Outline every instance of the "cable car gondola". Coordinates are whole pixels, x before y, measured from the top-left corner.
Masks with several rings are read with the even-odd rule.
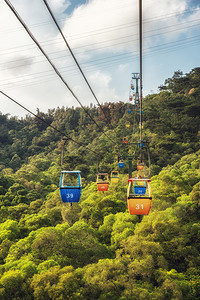
[[[138,141],[138,146],[139,148],[143,148],[144,146],[144,144],[143,139],[142,141]]]
[[[125,163],[122,157],[120,156],[122,155],[118,156],[118,166],[119,168],[123,168],[125,164]]]
[[[107,191],[109,186],[109,184],[108,173],[98,173],[97,176],[97,185],[98,191]]]
[[[142,162],[140,158],[137,162],[137,170],[141,170],[141,172],[144,168],[144,163],[143,160]]]
[[[134,181],[134,194],[137,195],[145,195],[146,193],[146,189],[147,185],[146,181]]]
[[[112,171],[111,174],[110,179],[111,177],[111,183],[118,183],[119,181],[119,172],[117,171]]]
[[[144,168],[144,164],[141,163],[137,165],[137,170],[143,170]]]
[[[81,194],[82,186],[81,175],[81,171],[62,171],[61,174],[59,187],[60,189],[60,193],[62,201],[62,202],[66,203],[70,203],[79,202]]]
[[[143,124],[139,123],[139,128],[142,128],[143,130]]]
[[[123,160],[119,160],[118,165],[119,168],[123,168],[125,164]]]
[[[123,137],[123,144],[128,144],[128,138],[127,137]]]
[[[132,178],[128,180],[127,200],[127,204],[129,211],[130,215],[148,215],[151,207],[151,199],[152,201],[150,185],[151,180],[147,178]],[[137,183],[139,188],[137,190],[135,183]],[[142,190],[140,184],[144,185]]]

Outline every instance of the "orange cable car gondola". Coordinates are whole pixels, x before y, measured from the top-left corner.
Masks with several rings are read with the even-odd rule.
[[[137,170],[143,170],[144,168],[144,163],[142,162],[138,162],[137,165]]]
[[[151,199],[152,201],[150,184],[151,180],[147,178],[132,178],[128,180],[127,200],[127,204],[129,211],[130,215],[148,215],[151,207]],[[145,186],[142,187],[138,186],[140,189],[135,190],[134,185],[135,183],[139,183],[140,185],[140,181],[143,185],[145,182]]]
[[[123,144],[128,144],[128,138],[127,137],[123,137]]]
[[[107,191],[109,186],[109,184],[108,173],[98,173],[97,176],[97,185],[98,191]]]
[[[110,179],[111,177],[111,183],[118,183],[119,181],[119,172],[117,171],[112,171],[111,174]]]

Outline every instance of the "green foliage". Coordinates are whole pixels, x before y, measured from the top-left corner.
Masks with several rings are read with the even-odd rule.
[[[133,235],[135,227],[135,223],[136,223],[138,218],[135,216],[127,214],[127,212],[124,213],[120,212],[122,213],[111,214],[107,216],[104,217],[104,222],[99,228],[99,232],[101,233],[102,239],[105,242],[109,245],[109,244],[117,248],[119,247],[121,241],[125,239],[129,236]]]
[[[179,71],[171,78],[167,79],[159,94],[149,95],[144,100],[144,138],[150,141],[152,181],[152,206],[149,216],[140,217],[128,214],[126,199],[128,163],[125,158],[125,168],[119,170],[117,158],[119,153],[124,156],[134,155],[133,170],[136,169],[137,148],[134,156],[135,147],[121,145],[122,137],[127,135],[132,143],[137,143],[139,136],[138,125],[134,126],[134,133],[123,126],[128,119],[133,124],[132,116],[127,116],[125,103],[104,103],[103,109],[107,116],[107,120],[101,110],[91,105],[87,109],[107,135],[102,133],[81,108],[59,108],[43,113],[37,110],[37,114],[48,122],[86,147],[74,143],[66,139],[64,151],[63,169],[72,170],[82,170],[83,186],[81,201],[72,205],[61,201],[58,187],[61,168],[60,165],[63,142],[59,134],[38,119],[29,116],[20,120],[0,114],[0,166],[1,170],[0,185],[0,299],[41,299],[136,299],[154,300],[177,299],[196,300],[200,298],[200,203],[199,100],[200,94],[199,79],[200,69],[196,68],[186,75]],[[110,182],[108,192],[98,192],[96,182],[97,164],[99,172],[110,172],[118,169],[120,173],[118,185]],[[87,146],[97,153],[88,152]],[[113,146],[112,140],[117,140],[117,145]],[[110,130],[110,125],[114,126],[115,130]],[[133,177],[138,172],[134,170]]]
[[[193,88],[197,88],[199,87],[200,73],[200,68],[195,68],[190,72],[184,76],[183,77],[183,72],[179,70],[179,71],[174,72],[174,74],[172,78],[169,78],[165,80],[165,85],[159,87],[161,91],[162,90],[169,90],[173,92],[173,93],[184,92],[188,92]]]
[[[0,224],[0,242],[1,242],[6,239],[12,240],[16,240],[19,236],[19,231],[20,233],[19,227],[17,221],[12,220],[8,220],[3,223]]]
[[[150,149],[153,160],[159,165],[163,167],[167,164],[173,164],[184,155],[191,153],[199,149],[199,140],[198,135],[200,120],[199,98],[200,94],[199,84],[200,68],[196,68],[184,76],[178,72],[176,72],[173,78],[168,80],[168,84],[164,90],[167,90],[156,95],[151,95],[146,98],[144,102],[144,126],[148,131],[149,137],[151,140],[151,144]],[[183,90],[183,93],[178,93]]]
[[[195,300],[199,299],[200,295],[200,269],[198,268],[189,268],[186,273],[186,278],[191,291],[191,300]]]
[[[34,291],[34,299],[39,299],[37,300],[46,299],[84,299],[81,289],[80,284],[80,280],[73,268],[71,266],[60,269],[58,266],[55,266],[46,271],[43,271],[39,274],[34,275],[31,285]]]
[[[27,215],[23,218],[21,218],[19,224],[21,227],[25,227],[30,231],[38,229],[42,227],[46,227],[51,225],[51,222],[49,217],[47,216],[49,215],[32,214],[31,215]]]
[[[108,191],[104,194],[103,192],[97,192],[96,182],[85,188],[82,198],[84,200],[80,203],[82,210],[80,215],[80,219],[82,219],[93,227],[98,228],[103,222],[104,216],[122,211],[126,211],[126,204],[124,200],[124,195],[125,189],[121,188],[120,185],[116,186],[111,186]],[[85,198],[86,197],[89,193],[89,197]]]
[[[19,296],[22,288],[23,281],[23,277],[21,273],[17,270],[9,270],[9,271],[4,273],[0,280],[0,284],[2,287],[1,294],[2,298],[6,299],[7,296],[7,299],[12,299],[13,296]]]

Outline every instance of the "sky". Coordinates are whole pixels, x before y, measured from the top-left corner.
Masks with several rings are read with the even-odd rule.
[[[122,101],[128,103],[132,73],[139,73],[139,10],[138,6],[139,0],[47,0],[61,28],[63,33],[97,98],[100,103]],[[184,74],[189,73],[194,67],[199,67],[200,51],[200,0],[167,0],[163,1],[151,0],[143,0],[143,96],[159,92],[158,87],[164,83],[165,79],[172,77],[175,71],[181,70]],[[1,39],[0,48],[0,90],[34,113],[36,113],[38,109],[43,112],[59,107],[79,107],[80,105],[55,72],[43,54],[32,40],[4,0],[0,0],[0,35]],[[9,0],[40,45],[62,76],[67,84],[81,103],[85,106],[92,104],[97,106],[97,102],[89,89],[68,50],[47,9],[42,0]],[[0,93],[0,112],[11,116],[24,117],[28,114],[23,108],[14,103]]]

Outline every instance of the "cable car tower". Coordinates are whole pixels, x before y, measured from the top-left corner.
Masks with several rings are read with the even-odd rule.
[[[135,99],[135,105],[139,105],[139,83],[138,83],[140,78],[140,74],[138,73],[132,73],[132,80],[136,80],[136,84]]]
[[[137,93],[138,97],[136,101],[139,100],[139,103],[135,104],[139,106],[139,131],[140,129],[138,147],[139,145],[139,155],[137,161],[137,169],[138,175],[134,178],[132,178],[131,173],[133,172],[129,168],[129,174],[127,196],[127,204],[130,214],[134,214],[139,216],[144,215],[148,215],[151,207],[151,199],[152,201],[150,183],[151,182],[150,175],[150,157],[148,151],[149,167],[149,174],[147,177],[144,171],[145,169],[144,159],[143,155],[145,142],[143,140],[142,130],[143,128],[142,120],[143,112],[143,93],[142,88],[143,90],[142,79],[143,79],[142,74],[142,0],[139,0],[139,47],[140,51],[139,55],[140,59],[140,73],[133,73],[132,79],[136,79],[136,87],[137,88],[139,79],[140,81],[140,85],[139,94]],[[136,89],[136,93],[138,90]]]

